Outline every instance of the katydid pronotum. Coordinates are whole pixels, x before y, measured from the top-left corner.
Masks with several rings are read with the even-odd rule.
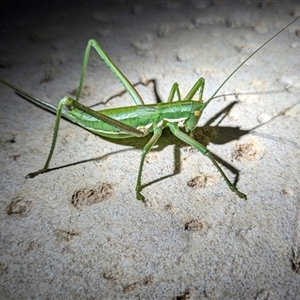
[[[144,200],[144,196],[141,193],[141,179],[145,157],[160,137],[164,128],[169,127],[172,133],[177,137],[186,143],[195,148],[204,155],[209,158],[224,179],[230,190],[234,192],[238,197],[246,199],[246,195],[237,189],[237,187],[231,183],[221,168],[207,148],[196,140],[190,135],[196,127],[201,115],[205,108],[214,98],[219,91],[224,85],[252,56],[299,18],[299,16],[262,45],[240,64],[223,82],[213,94],[205,103],[202,99],[205,81],[202,77],[195,83],[184,99],[182,100],[177,82],[173,84],[168,99],[166,103],[150,104],[145,104],[138,92],[135,88],[107,55],[97,41],[93,39],[89,40],[86,48],[76,100],[66,96],[61,99],[57,107],[26,92],[6,81],[0,78],[0,82],[10,87],[23,97],[49,111],[56,113],[56,116],[53,139],[49,155],[43,168],[26,176],[28,178],[32,178],[47,171],[54,151],[57,139],[59,124],[61,117],[65,118],[72,122],[97,135],[103,136],[114,139],[122,138],[143,137],[153,132],[153,135],[143,149],[139,168],[136,186],[136,196],[138,200]],[[91,48],[94,48],[99,55],[118,79],[119,79],[132,98],[136,105],[127,107],[99,110],[101,111],[95,111],[79,102],[85,76]],[[196,101],[192,99],[198,91],[199,99]],[[176,94],[178,101],[173,101]],[[186,132],[179,130],[182,126]]]

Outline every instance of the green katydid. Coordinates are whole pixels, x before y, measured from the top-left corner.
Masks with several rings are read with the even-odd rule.
[[[187,133],[192,133],[196,127],[201,115],[205,108],[215,97],[218,92],[231,77],[255,54],[268,43],[299,18],[298,17],[269,39],[240,64],[223,82],[213,94],[205,103],[202,99],[205,81],[202,77],[195,83],[184,99],[181,99],[179,88],[177,83],[173,83],[168,99],[166,103],[150,104],[145,104],[139,93],[103,50],[97,41],[93,39],[89,40],[86,48],[76,100],[66,96],[61,99],[57,107],[24,91],[10,83],[0,78],[0,82],[10,87],[23,97],[49,111],[56,113],[56,116],[53,139],[49,155],[43,168],[35,172],[28,174],[25,178],[32,178],[47,171],[54,151],[57,139],[59,124],[61,117],[65,118],[91,132],[98,135],[114,139],[122,138],[143,137],[153,132],[153,135],[143,149],[137,178],[136,189],[136,196],[138,200],[144,200],[144,196],[141,193],[141,179],[145,157],[160,137],[164,128],[169,127],[171,131],[175,136],[196,149],[209,158],[222,176],[231,191],[237,194],[238,197],[246,199],[246,195],[238,190],[236,186],[231,183],[219,165],[206,147],[194,139]],[[79,102],[90,53],[91,48],[94,48],[99,55],[115,75],[121,82],[134,101],[136,105],[127,107],[99,110],[101,111],[95,111]],[[198,91],[199,97],[198,101],[192,100]],[[185,128],[185,133],[179,129],[179,123]],[[174,102],[175,94],[179,100]]]

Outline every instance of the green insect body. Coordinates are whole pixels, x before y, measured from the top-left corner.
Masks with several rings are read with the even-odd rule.
[[[229,180],[207,148],[189,135],[196,127],[203,111],[208,104],[213,100],[217,93],[232,76],[239,69],[256,53],[269,42],[299,18],[298,17],[266,42],[255,51],[230,74],[209,99],[204,103],[202,99],[205,81],[202,77],[196,82],[184,99],[181,99],[178,83],[174,83],[171,89],[170,94],[166,103],[150,104],[145,104],[138,92],[121,71],[116,66],[103,50],[96,40],[89,40],[85,53],[84,59],[77,96],[75,100],[67,96],[61,99],[57,107],[24,91],[10,83],[0,78],[0,82],[10,87],[23,97],[37,105],[49,111],[56,113],[56,117],[53,138],[51,148],[45,165],[42,169],[27,175],[26,178],[32,178],[40,174],[47,172],[54,150],[57,138],[60,119],[63,117],[74,123],[95,134],[113,139],[139,137],[143,137],[153,132],[153,135],[143,149],[137,178],[136,189],[136,196],[138,200],[144,200],[144,196],[141,193],[141,180],[144,162],[147,154],[155,144],[160,137],[164,128],[169,127],[172,133],[181,140],[195,148],[211,160],[211,161],[220,173],[228,186],[238,197],[246,199],[246,195],[238,190]],[[136,105],[127,107],[99,110],[101,111],[95,111],[79,102],[91,48],[93,47],[110,69],[121,82],[134,101]],[[198,101],[192,100],[198,91],[199,97]],[[185,133],[179,128],[183,126]],[[177,101],[174,100],[176,94]]]
[[[131,138],[136,136],[140,137],[145,136],[152,132],[157,127],[165,128],[169,122],[172,123],[185,122],[186,131],[192,130],[188,127],[191,114],[192,115],[197,115],[197,122],[200,117],[200,109],[195,110],[195,103],[199,104],[198,102],[186,101],[181,106],[176,106],[172,103],[161,103],[154,105],[132,106],[120,108],[105,109],[98,112],[102,114],[138,130],[141,134],[136,135],[102,121],[100,121],[95,117],[92,116],[77,109],[69,112],[67,111],[61,114],[66,118],[73,122],[98,135],[110,138]],[[177,118],[179,114],[181,118]]]

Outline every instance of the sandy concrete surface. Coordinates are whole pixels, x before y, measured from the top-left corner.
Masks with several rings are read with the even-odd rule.
[[[300,19],[247,62],[223,87],[214,101],[206,108],[195,132],[195,139],[207,144],[232,182],[238,176],[237,187],[248,196],[247,200],[240,199],[230,191],[211,162],[197,151],[177,139],[167,129],[147,158],[142,179],[145,203],[135,200],[135,186],[141,151],[149,138],[114,141],[100,138],[69,122],[62,120],[50,171],[31,179],[25,179],[26,174],[41,169],[49,152],[53,132],[54,116],[23,99],[0,83],[1,156],[0,205],[1,248],[0,265],[0,299],[300,299],[300,180],[299,151],[300,104]],[[149,83],[136,85],[146,103],[166,101],[173,83],[178,81],[183,97],[200,76],[206,79],[204,99],[208,99],[232,71],[257,48],[300,14],[300,4],[296,2],[258,1],[226,2],[222,1],[81,1],[21,2],[11,1],[0,5],[0,77],[43,99],[55,104],[65,95],[74,93],[78,85],[83,55],[88,39],[96,38],[115,63],[133,83]],[[132,105],[133,101],[124,91],[122,85],[93,51],[91,57],[81,101],[88,106],[99,104],[98,109]]]

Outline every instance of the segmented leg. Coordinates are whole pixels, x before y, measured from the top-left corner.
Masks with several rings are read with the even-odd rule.
[[[63,107],[66,106],[72,109],[77,109],[97,119],[112,125],[113,126],[129,133],[136,137],[140,137],[144,136],[144,132],[141,131],[135,128],[120,122],[105,115],[99,112],[93,110],[87,107],[75,100],[71,98],[66,96],[60,100],[59,104],[57,108],[55,123],[54,132],[50,151],[46,162],[44,167],[36,172],[30,173],[25,178],[33,178],[38,175],[44,173],[48,170],[49,166],[55,147],[57,139],[58,131],[62,113]]]
[[[199,90],[199,97],[198,101],[202,102],[203,93],[205,85],[205,80],[204,78],[200,78],[194,85],[189,92],[185,98],[184,101],[187,101],[192,100],[197,91]]]
[[[178,101],[188,101],[192,100],[197,91],[199,90],[199,96],[198,101],[202,102],[203,93],[205,84],[205,82],[204,78],[200,78],[194,85],[191,89],[187,95],[184,99],[184,100],[181,99],[181,95],[180,93],[178,84],[176,83],[173,84],[171,89],[170,92],[167,102],[173,102],[173,100],[176,92],[178,99]]]
[[[33,178],[38,175],[44,173],[48,170],[49,166],[55,147],[57,139],[59,124],[61,119],[61,115],[63,107],[68,99],[68,97],[65,97],[60,100],[60,101],[57,108],[55,123],[54,131],[52,141],[51,148],[47,159],[45,164],[43,168],[35,172],[29,173],[30,174],[26,175],[26,178]]]
[[[168,127],[169,126],[172,133],[177,137],[188,144],[195,148],[204,155],[208,157],[220,173],[224,179],[231,191],[232,191],[237,194],[238,197],[246,199],[246,195],[238,190],[229,180],[221,168],[213,157],[209,151],[205,146],[198,142],[188,135],[183,132],[179,129],[177,124],[172,123],[168,123]]]
[[[112,72],[121,82],[136,104],[137,105],[144,105],[144,102],[139,94],[132,84],[129,81],[126,77],[118,68],[109,57],[103,50],[100,45],[95,39],[90,39],[92,40],[89,40],[85,51],[80,80],[76,101],[79,101],[87,68],[91,48],[94,48],[95,50],[103,60]]]
[[[136,196],[138,200],[140,200],[144,201],[144,196],[140,193],[141,189],[141,180],[144,163],[145,158],[147,154],[155,144],[158,140],[160,137],[162,132],[162,128],[161,127],[157,127],[154,129],[154,133],[153,135],[146,145],[144,147],[142,153],[139,169],[137,180],[136,189]]]

